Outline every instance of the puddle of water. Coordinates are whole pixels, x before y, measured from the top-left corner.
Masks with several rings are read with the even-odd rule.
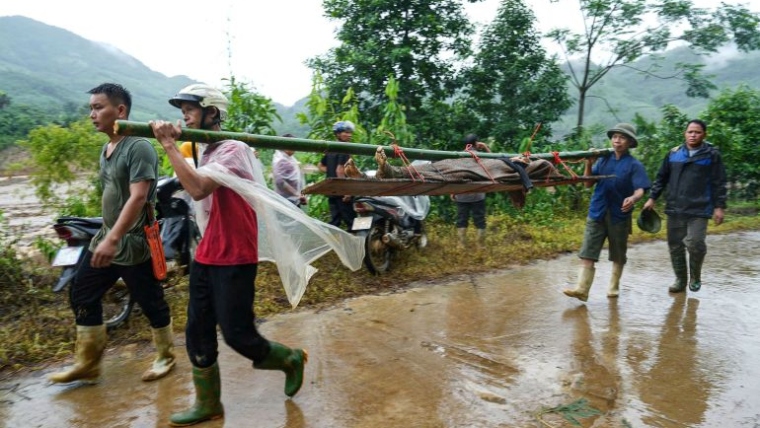
[[[755,362],[760,346],[759,288],[753,286],[760,270],[760,232],[709,237],[703,289],[698,293],[671,295],[666,290],[672,278],[665,242],[632,247],[618,300],[605,298],[611,263],[598,263],[596,279],[587,305],[563,295],[561,289],[574,283],[578,258],[569,256],[503,272],[461,278],[390,295],[361,297],[320,313],[305,311],[274,317],[260,328],[268,338],[308,349],[310,354],[303,390],[291,401],[282,392],[284,376],[279,372],[253,371],[248,361],[223,346],[220,358],[226,419],[207,423],[204,427],[238,426],[285,427],[533,427],[536,412],[583,398],[602,415],[581,420],[583,426],[649,426],[672,427],[760,426],[760,369]],[[138,376],[151,362],[151,355],[139,355],[131,348],[109,350],[104,361],[104,379],[99,385],[79,388],[45,384],[43,372],[0,385],[0,427],[66,426],[91,427],[141,427],[164,426],[170,414],[190,404],[193,392],[188,361],[177,337],[179,364],[173,375],[152,384],[141,383]],[[556,415],[545,416],[555,426],[571,426]]]

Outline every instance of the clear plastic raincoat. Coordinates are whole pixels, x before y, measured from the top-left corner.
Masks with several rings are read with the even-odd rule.
[[[256,211],[258,224],[258,255],[260,261],[270,261],[276,263],[289,303],[295,308],[304,294],[308,281],[318,271],[310,263],[332,250],[336,252],[342,263],[352,270],[359,270],[364,256],[364,243],[362,239],[333,226],[310,217],[290,202],[267,187],[264,178],[262,165],[245,143],[234,140],[223,140],[212,145],[228,145],[211,150],[207,150],[197,171],[221,185],[230,188],[242,197]],[[202,234],[207,226],[212,195],[196,203],[197,221]],[[230,225],[230,230],[234,234],[234,225]]]

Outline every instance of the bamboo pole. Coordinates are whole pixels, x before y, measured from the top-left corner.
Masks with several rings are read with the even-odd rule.
[[[229,139],[242,141],[252,147],[261,148],[321,153],[329,152],[356,155],[374,156],[378,147],[382,147],[386,155],[390,158],[395,157],[395,150],[393,146],[387,145],[382,146],[366,144],[272,136],[222,131],[212,131],[186,128],[182,128],[178,141],[193,141],[201,143],[210,143]],[[408,159],[438,160],[456,158],[471,158],[472,154],[465,151],[458,152],[412,148],[403,148],[403,153]],[[138,136],[148,138],[155,138],[149,123],[121,120],[117,120],[115,126],[115,132],[120,135],[127,136]],[[557,153],[560,159],[566,160],[586,158],[600,156],[610,153],[613,149],[600,149],[592,151],[581,151],[561,152]],[[493,158],[516,157],[520,154],[478,152],[477,156],[483,158]],[[551,160],[555,159],[555,153],[533,153],[530,158]]]

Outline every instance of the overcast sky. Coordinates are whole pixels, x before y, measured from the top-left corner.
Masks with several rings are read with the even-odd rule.
[[[334,37],[337,24],[323,17],[322,0],[277,0],[273,1],[217,0],[210,1],[188,0],[132,0],[128,2],[110,2],[99,0],[0,0],[0,16],[21,15],[68,30],[89,40],[107,43],[138,59],[149,68],[169,76],[181,74],[215,85],[220,85],[220,79],[232,75],[251,84],[257,91],[281,104],[291,105],[308,94],[311,87],[311,71],[303,64],[307,59],[323,54],[337,44]],[[542,33],[557,27],[578,27],[581,23],[576,0],[528,0],[538,19],[538,27]],[[494,17],[500,0],[484,0],[481,4],[465,5],[470,18],[480,26],[487,24]],[[721,0],[696,0],[702,6],[717,6]]]

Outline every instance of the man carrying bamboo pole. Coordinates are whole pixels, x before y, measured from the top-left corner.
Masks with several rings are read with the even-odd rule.
[[[253,308],[257,267],[260,260],[275,261],[290,301],[294,307],[303,294],[307,281],[317,271],[308,262],[334,249],[343,263],[355,270],[360,268],[363,256],[363,240],[310,218],[288,201],[267,188],[259,162],[245,143],[235,140],[223,140],[208,145],[196,170],[186,163],[175,143],[182,131],[178,124],[152,120],[151,125],[156,138],[162,145],[184,188],[200,206],[196,211],[202,234],[190,272],[186,347],[192,366],[196,397],[192,408],[170,416],[171,426],[184,426],[223,417],[216,326],[220,326],[225,342],[238,353],[251,360],[255,369],[283,371],[286,376],[284,393],[291,398],[301,389],[307,353],[264,338],[255,327]],[[168,102],[181,109],[185,124],[191,128],[219,131],[227,113],[227,99],[219,90],[203,84],[194,84],[183,89]]]
[[[579,254],[581,265],[577,284],[574,289],[564,289],[564,294],[586,302],[595,273],[595,264],[598,260],[605,240],[609,240],[609,260],[613,262],[611,277],[607,297],[616,298],[619,294],[619,283],[626,260],[628,236],[632,229],[632,212],[636,203],[641,200],[651,184],[642,163],[631,156],[629,150],[638,146],[635,127],[627,123],[620,123],[606,132],[611,141],[614,152],[601,157],[592,167],[593,159],[586,159],[584,175],[612,175],[616,177],[600,181],[597,185],[591,199],[583,241]],[[595,183],[591,182],[585,185],[590,187]]]
[[[481,248],[485,246],[486,223],[486,194],[481,192],[476,193],[456,194],[451,194],[451,199],[456,203],[457,209],[457,216],[456,225],[458,239],[461,246],[466,249],[467,240],[466,235],[470,216],[471,217],[477,233],[477,247]],[[465,150],[471,150],[475,152],[482,150],[490,152],[490,148],[484,143],[479,141],[477,135],[473,134],[469,134],[464,138]]]
[[[339,227],[343,222],[347,229],[351,229],[356,214],[353,207],[353,201],[351,196],[347,195],[339,196],[328,196],[328,203],[331,217],[330,224]],[[339,153],[334,153],[328,152],[323,156],[318,165],[319,170],[325,173],[327,178],[341,178],[346,177],[344,170],[344,165],[351,159],[350,155]],[[351,142],[352,136],[356,126],[350,121],[338,121],[333,126],[333,130],[335,137],[338,142],[345,143]]]

